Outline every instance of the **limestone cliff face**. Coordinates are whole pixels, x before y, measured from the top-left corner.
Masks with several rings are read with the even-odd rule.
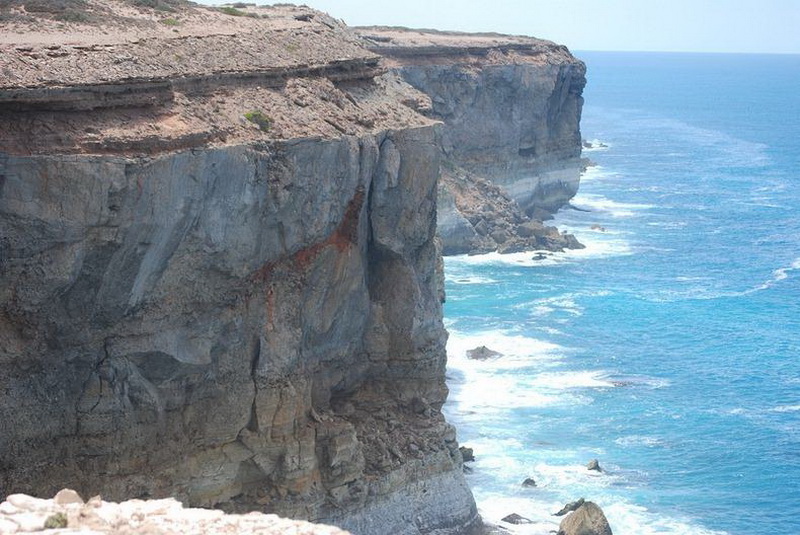
[[[474,501],[464,481],[455,432],[443,419],[445,352],[435,240],[439,152],[438,127],[400,102],[417,94],[378,68],[373,54],[357,46],[337,24],[312,10],[283,6],[241,19],[253,28],[213,37],[234,51],[267,36],[321,35],[327,57],[284,57],[315,52],[283,47],[280,72],[248,66],[246,53],[231,72],[187,65],[188,74],[175,81],[150,71],[95,71],[105,82],[55,86],[21,77],[0,79],[0,490],[47,495],[64,486],[111,500],[174,496],[193,506],[217,506],[236,511],[256,510],[333,523],[357,533],[459,533],[478,522]],[[4,47],[3,61],[58,66],[65,56],[18,33],[21,45]],[[194,8],[180,14],[197,36],[152,45],[175,53],[198,42],[212,22],[231,23],[222,13]],[[104,66],[106,45],[85,43],[61,52],[79,56],[89,77],[94,59]],[[112,45],[134,56],[132,70],[149,63],[135,54],[135,42]],[[121,3],[97,0],[89,5],[115,10]]]
[[[406,81],[430,97],[419,108],[429,116],[443,121],[442,145],[447,165],[445,171],[454,186],[460,182],[475,192],[481,187],[472,176],[489,180],[515,201],[524,215],[538,219],[545,218],[566,203],[577,192],[581,167],[581,139],[579,126],[586,66],[571,55],[565,47],[539,39],[488,34],[467,34],[426,31],[406,31],[389,28],[362,28],[359,33],[373,51],[386,56]],[[456,208],[440,212],[440,233],[445,242],[445,250],[470,249],[469,240],[475,241],[472,248],[482,250],[481,241],[487,234],[466,218],[467,207],[458,203],[458,192],[451,186],[443,188],[440,204]],[[478,195],[480,204],[492,199]]]

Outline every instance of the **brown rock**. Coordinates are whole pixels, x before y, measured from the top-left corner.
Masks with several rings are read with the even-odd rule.
[[[601,508],[594,503],[589,501],[584,503],[577,509],[562,520],[559,526],[558,535],[613,535],[611,528]]]

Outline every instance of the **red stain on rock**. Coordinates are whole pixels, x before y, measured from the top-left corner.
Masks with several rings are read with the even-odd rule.
[[[358,242],[358,226],[360,218],[360,213],[363,206],[365,195],[365,191],[363,186],[358,186],[355,195],[349,202],[342,220],[334,232],[325,240],[302,249],[295,253],[292,258],[297,269],[304,269],[310,265],[324,248],[330,245],[335,246],[339,252],[343,252]]]

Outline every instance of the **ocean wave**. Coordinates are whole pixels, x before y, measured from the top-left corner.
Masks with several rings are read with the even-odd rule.
[[[654,295],[644,295],[649,300],[655,302],[672,302],[684,300],[710,300],[726,298],[730,298],[745,297],[757,292],[768,290],[789,277],[791,272],[800,270],[800,258],[797,258],[788,266],[776,269],[772,273],[771,278],[760,284],[745,290],[735,291],[718,290],[713,288],[701,287],[695,287],[679,291],[672,290],[659,292]]]
[[[570,264],[584,260],[629,255],[634,253],[629,243],[623,240],[604,236],[602,232],[581,232],[565,227],[564,229],[573,232],[585,248],[568,250],[557,252],[542,250],[504,254],[494,252],[478,255],[462,255],[445,257],[445,272],[455,266],[494,266],[527,267],[536,268]]]
[[[786,413],[789,412],[800,412],[800,404],[795,405],[780,405],[769,410],[772,412]]]
[[[693,143],[715,152],[706,158],[710,161],[716,160],[728,167],[762,168],[771,163],[771,159],[765,150],[769,147],[763,143],[747,141],[730,135],[724,132],[695,126],[676,119],[652,116],[645,119],[651,131],[666,130],[674,132],[688,139]]]
[[[618,445],[624,447],[643,446],[652,448],[659,447],[666,447],[666,443],[661,438],[644,435],[627,435],[629,436],[619,437],[613,441]]]
[[[577,294],[566,294],[564,295],[537,299],[532,302],[521,303],[512,307],[516,309],[530,309],[534,317],[541,317],[546,316],[556,311],[561,311],[574,317],[578,317],[582,315],[584,309],[576,301]]]
[[[615,533],[644,535],[726,535],[726,532],[711,530],[693,523],[688,519],[678,518],[652,512],[645,507],[632,504],[623,500],[619,500],[604,505],[603,510],[607,517],[612,528]]]
[[[788,278],[790,272],[800,269],[800,258],[796,258],[789,266],[776,269],[772,274],[772,278],[757,286],[743,293],[747,294],[768,289],[780,282]]]
[[[445,272],[445,281],[455,284],[469,285],[484,284],[490,284],[497,283],[497,280],[492,278],[473,275],[471,276],[462,276],[452,275]]]
[[[536,374],[526,382],[530,386],[550,390],[560,390],[578,388],[612,388],[616,385],[605,378],[608,376],[603,371],[566,371],[564,372],[547,372]]]
[[[616,494],[614,489],[624,483],[623,478],[610,474],[593,472],[578,464],[557,465],[541,463],[528,469],[521,463],[511,461],[505,464],[486,465],[485,469],[479,469],[473,474],[468,476],[468,480],[479,480],[482,485],[473,485],[480,514],[488,522],[500,525],[511,533],[523,535],[543,535],[557,531],[561,518],[552,515],[579,495],[591,496],[591,500],[599,505],[604,512],[614,533],[645,535],[726,535],[726,532],[710,530],[693,522],[689,519],[663,512],[658,513],[632,503]],[[517,513],[529,519],[531,524],[514,525],[502,522],[502,518],[512,513]],[[499,473],[503,480],[510,480],[510,485],[485,486],[489,477]],[[522,489],[519,480],[525,477],[533,477],[538,485],[533,489]]]
[[[545,393],[522,384],[516,376],[493,374],[478,370],[465,373],[465,381],[451,392],[448,411],[459,413],[463,419],[466,415],[472,415],[485,424],[487,420],[496,416],[505,419],[509,409],[557,407],[568,407],[587,404],[592,401],[579,395],[566,395],[562,393]]]
[[[606,151],[610,149],[612,145],[606,142],[600,140],[596,138],[585,141],[590,145],[589,147],[583,146],[582,152],[597,152]]]
[[[653,204],[625,203],[614,201],[598,194],[578,194],[570,203],[582,210],[604,213],[616,218],[627,217],[635,217],[639,211],[655,208]]]
[[[510,334],[502,330],[490,330],[466,334],[452,329],[447,344],[447,352],[452,362],[459,362],[470,361],[467,356],[467,351],[481,346],[485,346],[494,351],[500,352],[503,356],[490,362],[497,367],[505,367],[523,365],[530,365],[532,361],[558,359],[566,353],[566,348],[557,344],[526,336]],[[486,369],[488,362],[482,361],[481,365]]]

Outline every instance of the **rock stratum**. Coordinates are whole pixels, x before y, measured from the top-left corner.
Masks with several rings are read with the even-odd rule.
[[[109,500],[176,498],[191,507],[215,507],[231,512],[258,511],[337,525],[356,534],[465,533],[481,523],[465,480],[455,430],[444,420],[446,336],[442,321],[442,274],[436,215],[441,159],[488,175],[489,149],[458,140],[460,159],[453,156],[454,130],[431,114],[438,99],[407,83],[392,59],[366,47],[364,38],[323,13],[292,6],[210,9],[177,0],[5,0],[0,7],[0,497],[17,492],[48,497],[64,486]],[[522,169],[521,161],[507,160],[506,169]],[[437,64],[453,60],[448,47]]]

